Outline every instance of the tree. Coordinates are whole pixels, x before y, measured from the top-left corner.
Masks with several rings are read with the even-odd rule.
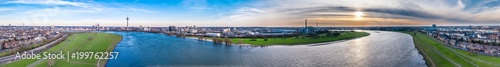
[[[284,37],[288,34],[284,34],[286,35],[282,35],[282,39],[287,39]]]
[[[263,35],[264,41],[268,41],[268,38],[267,38],[264,36]]]
[[[239,43],[237,44],[243,44],[243,42],[240,38],[239,40]]]
[[[88,41],[92,41],[94,38],[94,36],[92,36],[88,38]]]
[[[197,37],[198,40],[202,40],[200,36]]]
[[[184,38],[187,36],[185,34],[181,34],[181,37]]]
[[[320,38],[320,35],[318,34],[314,34],[314,38]]]
[[[334,36],[339,36],[340,34],[340,32],[335,32],[331,35]]]
[[[217,43],[220,44],[222,43],[222,39],[219,37],[217,37]]]
[[[468,53],[469,55],[473,55],[473,50],[471,49],[469,49]]]
[[[219,42],[217,37],[213,37],[213,39],[212,39],[214,44],[218,44],[218,42]]]
[[[225,40],[225,44],[228,45],[232,44],[231,38],[230,40],[226,35]]]
[[[327,38],[328,37],[332,36],[332,34],[333,33],[329,32],[327,33],[326,34]]]
[[[256,41],[256,37],[257,36],[253,35],[251,40],[249,41]]]
[[[52,59],[48,60],[47,64],[48,62],[48,67],[53,67],[55,63],[55,60]]]

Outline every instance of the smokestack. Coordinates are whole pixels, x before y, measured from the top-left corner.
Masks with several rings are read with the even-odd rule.
[[[305,28],[307,28],[307,19],[305,19]]]
[[[316,27],[319,27],[318,22],[316,22]]]

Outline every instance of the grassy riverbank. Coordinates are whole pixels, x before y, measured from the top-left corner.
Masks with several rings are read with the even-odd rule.
[[[298,38],[294,37],[286,38],[268,38],[268,39],[266,42],[263,38],[259,38],[255,39],[257,41],[252,41],[251,42],[252,38],[233,38],[232,41],[233,43],[237,43],[241,41],[241,42],[245,44],[249,44],[257,46],[266,45],[291,45],[306,44],[319,43],[324,42],[328,42],[342,40],[356,38],[370,35],[369,33],[365,32],[344,32],[337,36],[326,36],[326,34],[319,34],[320,38],[306,37]]]
[[[483,55],[475,54],[471,55],[466,51],[449,47],[445,46],[444,45],[443,43],[428,36],[427,35],[416,32],[406,31],[401,31],[404,33],[411,35],[413,38],[415,46],[417,47],[419,51],[425,58],[428,65],[432,67],[446,67],[455,66],[470,67],[474,67],[478,66],[483,67],[500,67],[500,57],[487,56]]]
[[[57,45],[49,49],[44,51],[45,52],[57,52],[62,51],[65,55],[68,50],[70,53],[75,52],[110,52],[116,45],[116,44],[120,42],[122,38],[122,36],[116,34],[104,33],[77,33],[79,34],[74,34],[70,36],[64,41]],[[54,60],[55,62],[54,66],[57,67],[96,67],[99,61],[100,66],[106,63],[106,60],[89,59],[85,60],[72,60],[72,59],[69,61],[65,60],[70,58],[68,58],[67,58],[63,60]],[[4,65],[1,67],[24,67],[30,65],[30,64],[36,67],[44,67],[48,66],[48,61],[50,60],[21,60],[16,62]],[[36,62],[38,61],[39,63]]]

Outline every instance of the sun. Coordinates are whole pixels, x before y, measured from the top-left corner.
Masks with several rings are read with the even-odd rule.
[[[358,20],[362,19],[364,15],[364,13],[362,12],[354,12],[355,19]]]
[[[356,12],[353,14],[357,17],[361,17],[365,14],[362,12]]]

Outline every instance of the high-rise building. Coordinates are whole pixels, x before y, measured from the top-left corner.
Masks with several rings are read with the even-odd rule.
[[[436,24],[432,24],[432,25],[433,26],[424,28],[424,30],[429,31],[437,31],[437,27]]]
[[[169,31],[177,31],[177,28],[174,26],[169,26]]]
[[[53,25],[51,25],[51,29],[53,29],[54,31],[55,27],[54,25]]]
[[[223,28],[223,33],[230,33],[231,31],[231,29],[229,28],[225,28],[224,30]]]
[[[96,30],[99,31],[100,29],[99,23],[97,23],[96,26]]]
[[[4,45],[2,44],[4,44],[3,41],[0,41],[0,49],[1,51]]]
[[[126,30],[128,30],[128,25],[129,25],[128,21],[129,19],[127,15],[126,21],[127,19],[127,23]]]
[[[434,25],[433,23],[432,28],[436,28],[437,27],[435,23]]]

